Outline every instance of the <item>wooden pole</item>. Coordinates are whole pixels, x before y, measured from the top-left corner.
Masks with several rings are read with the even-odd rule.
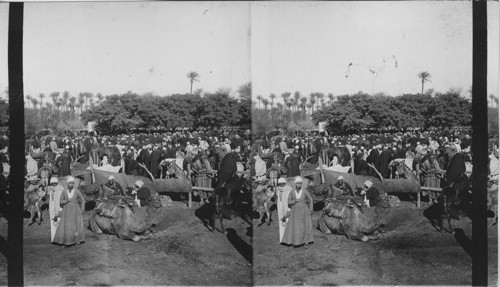
[[[488,249],[487,226],[487,174],[488,152],[487,97],[487,56],[488,52],[487,45],[487,1],[483,0],[472,1],[473,23],[473,62],[472,105],[472,124],[473,134],[472,138],[473,170],[472,188],[473,200],[472,229],[472,286],[486,286],[488,283]]]
[[[7,258],[8,286],[24,286],[23,269],[23,214],[24,195],[22,191],[24,188],[24,164],[25,160],[24,153],[25,136],[24,131],[24,106],[23,83],[23,25],[24,5],[21,1],[20,3],[9,3],[8,59],[9,87],[9,137],[10,141],[8,150],[10,154],[11,161],[10,178],[10,207],[8,211],[8,245]]]

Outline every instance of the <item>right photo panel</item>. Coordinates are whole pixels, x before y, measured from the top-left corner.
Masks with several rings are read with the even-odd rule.
[[[252,152],[249,170],[254,179],[253,206],[260,216],[253,223],[253,279],[255,285],[472,285],[472,199],[471,194],[472,152],[472,2],[354,2],[293,2],[251,3]],[[499,162],[498,158],[499,2],[489,2],[488,7],[488,182],[488,284],[498,285],[498,255],[497,204]]]

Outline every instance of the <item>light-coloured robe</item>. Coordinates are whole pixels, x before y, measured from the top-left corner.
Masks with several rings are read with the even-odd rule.
[[[281,244],[282,240],[287,222],[288,222],[288,218],[284,223],[282,219],[290,209],[288,206],[288,197],[292,189],[289,185],[285,185],[284,187],[277,187],[277,210],[278,214],[279,236],[280,242]]]
[[[51,241],[52,243],[57,229],[57,225],[60,220],[60,218],[58,218],[57,222],[54,221],[54,217],[63,209],[60,206],[60,200],[61,194],[64,189],[65,188],[61,185],[59,184],[55,187],[50,186],[49,189],[49,215],[50,219],[51,237]]]

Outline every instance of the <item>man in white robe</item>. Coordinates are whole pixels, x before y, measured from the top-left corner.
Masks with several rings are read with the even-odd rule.
[[[289,185],[286,185],[286,178],[278,178],[277,195],[277,205],[279,232],[279,237],[281,244],[282,240],[288,219],[283,220],[287,213],[290,209],[288,206],[288,197],[292,189]]]
[[[57,177],[53,177],[50,181],[49,194],[49,215],[50,219],[51,237],[51,241],[52,243],[57,229],[57,227],[60,220],[58,216],[59,212],[63,209],[60,206],[60,200],[61,194],[64,188],[58,181]]]

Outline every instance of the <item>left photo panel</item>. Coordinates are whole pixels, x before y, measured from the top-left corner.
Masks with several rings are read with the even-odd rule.
[[[206,3],[77,2],[73,3],[24,3],[22,66],[23,73],[24,125],[17,125],[25,134],[23,237],[24,285],[252,285],[252,235],[252,183],[250,179],[251,149],[250,6],[246,3]],[[0,180],[0,208],[8,207],[13,197],[12,184],[9,172],[12,161],[9,122],[9,77],[8,64],[9,4],[0,4],[0,94],[0,156],[2,162]],[[9,261],[0,255],[0,285],[8,285]],[[9,238],[11,219],[0,218],[0,237]]]

